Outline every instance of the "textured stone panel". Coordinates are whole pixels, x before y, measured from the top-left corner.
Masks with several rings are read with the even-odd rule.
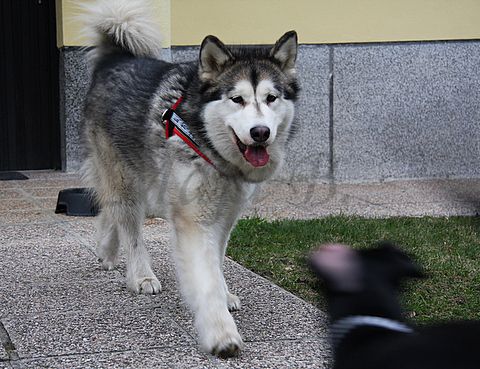
[[[58,311],[39,314],[18,315],[9,317],[3,320],[5,327],[9,333],[18,353],[21,358],[27,358],[57,355],[79,354],[134,350],[143,350],[153,348],[159,349],[169,347],[194,344],[193,339],[180,329],[176,323],[172,320],[160,309],[108,309],[104,310],[96,308],[90,311],[83,310],[70,312]]]
[[[381,180],[390,178],[461,177],[480,176],[480,73],[478,67],[480,63],[480,50],[477,43],[463,42],[423,43],[367,46],[335,46],[334,55],[334,158],[335,177],[337,181]]]
[[[82,158],[80,126],[83,114],[83,110],[84,100],[89,86],[90,80],[86,58],[86,51],[79,48],[62,48],[60,56],[61,60],[60,84],[61,86],[61,116],[63,132],[64,146],[61,151],[64,153],[63,163],[64,169],[71,171],[75,171],[79,169],[82,162]]]
[[[115,368],[132,369],[145,368],[168,369],[188,369],[192,368],[211,369],[217,368],[210,356],[199,352],[196,346],[184,346],[176,348],[170,348],[143,350],[86,354],[78,355],[56,356],[45,358],[40,358],[21,360],[14,363],[14,368],[24,369],[29,368],[35,369],[40,368],[62,369],[66,368],[73,369],[96,368]]]

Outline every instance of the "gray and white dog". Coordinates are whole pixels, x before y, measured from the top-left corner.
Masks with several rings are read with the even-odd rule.
[[[282,36],[273,47],[227,47],[215,36],[207,36],[202,43],[198,61],[184,64],[173,64],[160,60],[161,43],[145,2],[128,0],[100,1],[88,8],[85,16],[86,28],[94,38],[92,83],[87,96],[84,114],[84,133],[86,156],[83,171],[88,184],[94,188],[101,210],[98,221],[98,255],[104,269],[111,270],[117,264],[120,243],[127,249],[127,287],[137,293],[157,294],[162,286],[152,270],[142,235],[142,228],[146,216],[153,215],[169,219],[173,229],[172,246],[181,292],[193,311],[202,349],[222,357],[237,355],[243,344],[229,310],[240,309],[240,299],[229,292],[223,276],[223,261],[229,235],[257,184],[269,178],[280,168],[285,155],[285,148],[291,131],[298,88],[295,76],[295,63],[297,51],[297,34],[291,31]],[[175,110],[187,125],[199,149],[212,163],[205,160],[176,135],[166,140],[162,113],[176,103],[180,97],[184,98]]]

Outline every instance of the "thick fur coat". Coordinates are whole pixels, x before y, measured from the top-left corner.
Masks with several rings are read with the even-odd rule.
[[[86,182],[94,188],[101,211],[99,216],[97,253],[104,269],[114,269],[119,257],[119,245],[125,246],[127,258],[127,287],[136,293],[157,294],[161,289],[160,281],[153,272],[142,234],[142,228],[146,215],[161,216],[170,221],[173,229],[172,248],[179,282],[184,298],[193,311],[201,345],[204,350],[223,357],[237,354],[242,346],[242,340],[229,310],[240,308],[240,299],[229,292],[223,276],[222,265],[230,232],[253,193],[257,184],[271,177],[282,165],[287,142],[291,132],[298,89],[295,74],[297,39],[295,31],[288,32],[271,47],[227,47],[215,36],[207,36],[203,41],[197,62],[174,64],[159,60],[161,45],[155,25],[149,17],[149,10],[144,1],[118,0],[98,2],[87,7],[84,19],[87,31],[96,46],[91,52],[92,82],[86,100],[83,131],[86,156],[83,172]],[[208,164],[176,136],[166,139],[162,113],[180,98],[184,99],[175,111],[186,122],[200,149],[215,165]]]

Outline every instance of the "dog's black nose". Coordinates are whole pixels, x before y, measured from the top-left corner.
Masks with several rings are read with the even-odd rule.
[[[267,141],[270,135],[270,130],[268,127],[264,126],[255,126],[257,127],[253,127],[250,131],[251,136],[255,142],[263,143],[263,142]]]

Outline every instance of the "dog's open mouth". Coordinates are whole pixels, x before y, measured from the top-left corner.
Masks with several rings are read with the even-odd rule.
[[[237,145],[240,151],[244,157],[252,166],[256,167],[260,167],[264,166],[268,163],[269,159],[269,155],[266,149],[266,145],[247,145],[243,144],[234,131],[234,133]]]

